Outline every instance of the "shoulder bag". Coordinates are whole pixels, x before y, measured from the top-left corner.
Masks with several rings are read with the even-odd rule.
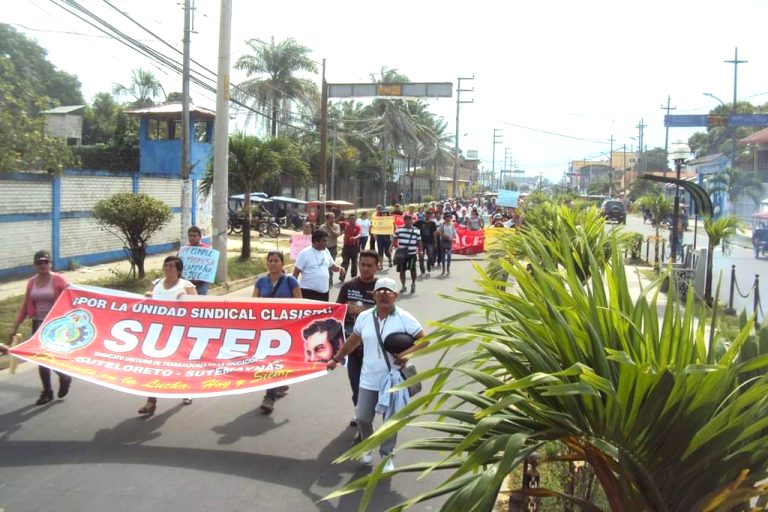
[[[379,345],[384,357],[386,363],[389,370],[391,370],[391,364],[389,360],[389,356],[384,346],[383,340],[382,340],[380,328],[376,313],[374,310],[373,315],[374,323]],[[400,373],[403,379],[405,380],[417,374],[417,368],[412,363],[408,363],[401,368]],[[417,382],[408,386],[408,392],[410,397],[414,396],[422,390],[422,386],[421,382]]]

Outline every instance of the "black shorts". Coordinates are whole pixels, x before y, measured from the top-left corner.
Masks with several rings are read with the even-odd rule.
[[[409,270],[415,271],[417,259],[417,253],[410,254],[410,252],[406,257],[403,263],[397,265],[397,272],[403,272]]]

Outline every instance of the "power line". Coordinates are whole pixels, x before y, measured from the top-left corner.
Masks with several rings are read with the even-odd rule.
[[[554,132],[537,128],[530,127],[517,124],[505,121],[497,121],[498,122],[510,126],[531,131],[537,132],[559,137],[575,140],[597,143],[598,144],[604,144],[608,145],[609,142],[575,136]]]

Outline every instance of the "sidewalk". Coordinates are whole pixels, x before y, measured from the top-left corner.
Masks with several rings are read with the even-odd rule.
[[[130,271],[130,264],[127,258],[118,261],[80,268],[76,270],[65,270],[59,272],[72,284],[81,284],[91,281],[107,278],[117,273],[126,273]],[[259,237],[257,233],[253,233],[251,238],[252,258],[260,257],[269,250],[279,250],[287,252],[290,248],[290,238],[294,231],[284,230],[277,239]],[[30,263],[29,276],[19,279],[0,283],[0,300],[25,294],[27,281],[35,272]],[[217,295],[243,287],[252,282],[253,278],[249,277],[236,281],[231,281],[211,288],[208,294]],[[161,270],[163,261],[167,256],[176,254],[176,250],[147,256],[145,260],[145,271]],[[239,254],[242,246],[240,236],[234,237],[229,236],[227,246],[227,257],[233,257]]]

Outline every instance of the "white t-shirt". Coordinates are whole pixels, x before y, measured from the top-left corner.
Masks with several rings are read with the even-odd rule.
[[[295,267],[301,271],[299,280],[301,287],[307,289],[316,291],[320,293],[325,293],[329,291],[329,278],[328,269],[334,265],[334,261],[330,253],[327,249],[320,251],[311,246],[302,249],[298,255],[295,262]]]
[[[369,219],[363,219],[361,218],[356,220],[356,225],[360,227],[362,237],[369,237],[370,229],[372,224]]]
[[[353,328],[353,332],[362,338],[364,350],[363,357],[363,364],[360,377],[360,388],[379,392],[381,382],[390,371],[383,357],[388,357],[393,367],[398,368],[393,363],[393,356],[383,351],[380,346],[377,335],[373,316],[377,308],[373,307],[359,314]],[[414,336],[424,329],[412,314],[396,306],[393,313],[383,321],[379,320],[382,342],[390,333],[405,332]]]
[[[177,283],[171,288],[167,289],[163,286],[164,278],[155,281],[155,285],[152,291],[152,298],[164,300],[177,300],[180,295],[186,295],[186,289],[191,287],[194,288],[194,284],[187,280],[183,279],[179,279]]]

